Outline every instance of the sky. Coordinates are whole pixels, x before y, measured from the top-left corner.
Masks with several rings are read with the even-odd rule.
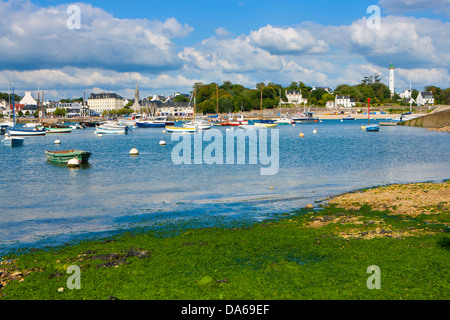
[[[223,84],[225,80],[252,88],[259,82],[287,85],[300,81],[309,86],[334,87],[340,84],[358,85],[365,76],[380,74],[382,82],[388,85],[390,62],[395,65],[395,90],[398,94],[410,86],[422,91],[426,85],[436,85],[442,88],[450,87],[450,0],[358,0],[305,1],[281,0],[227,0],[223,1],[203,0],[147,0],[71,2],[46,0],[0,1],[0,92],[7,92],[10,84],[18,95],[23,95],[25,91],[44,91],[46,99],[78,98],[91,93],[115,92],[126,98],[134,98],[135,83],[138,82],[141,98],[156,95],[170,95],[176,92],[189,93],[196,82]]]

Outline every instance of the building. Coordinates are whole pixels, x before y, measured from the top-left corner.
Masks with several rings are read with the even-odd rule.
[[[139,96],[139,92],[137,80],[136,80],[135,97],[134,102],[131,108],[137,113],[141,113],[141,106]]]
[[[307,103],[307,99],[302,98],[302,93],[296,90],[289,90],[291,91],[286,91],[286,97],[288,100],[287,104],[291,104],[298,105],[305,104]]]
[[[22,105],[37,105],[37,104],[36,100],[32,97],[31,92],[25,92],[25,93],[24,97],[20,100],[19,104]]]
[[[312,91],[319,90],[317,89],[322,89],[326,91],[328,93],[332,94],[333,91],[331,87],[318,87],[312,86],[314,87],[310,90]]]
[[[393,63],[390,64],[389,73],[389,88],[391,96],[392,99],[395,93],[395,89],[394,74],[394,68]]]
[[[336,95],[334,103],[334,105],[336,108],[343,107],[349,108],[355,106],[356,104],[355,100],[350,98],[350,96],[348,95]]]
[[[417,99],[416,97],[417,106],[428,105],[434,105],[435,101],[434,97],[432,93],[433,92],[425,91],[420,91],[418,94]]]
[[[326,101],[325,107],[328,109],[334,109],[335,107],[335,101]]]
[[[156,110],[156,115],[161,116],[191,116],[194,114],[194,110],[193,105],[187,102],[170,102],[166,103],[160,103]]]
[[[87,103],[89,107],[93,112],[97,114],[101,114],[105,111],[109,111],[118,110],[123,108],[124,99],[120,96],[115,93],[100,93],[96,94],[91,92],[89,99],[88,97]]]
[[[411,98],[412,90],[410,89],[406,89],[401,93],[399,95],[401,99],[407,99]]]

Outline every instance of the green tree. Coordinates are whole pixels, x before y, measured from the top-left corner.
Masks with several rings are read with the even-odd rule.
[[[67,110],[63,108],[56,108],[54,112],[53,113],[54,116],[58,117],[63,116],[61,117],[65,117],[67,113]]]

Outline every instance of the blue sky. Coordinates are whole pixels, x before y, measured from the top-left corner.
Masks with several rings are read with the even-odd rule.
[[[133,97],[134,84],[137,79],[143,96],[190,91],[195,82],[221,82],[228,80],[253,88],[257,82],[274,82],[286,86],[295,81],[301,81],[311,86],[336,86],[343,83],[356,84],[366,75],[381,74],[383,82],[387,84],[389,62],[396,66],[396,93],[409,87],[409,81],[417,90],[431,84],[450,88],[450,0],[427,1],[423,0],[315,1],[268,0],[216,1],[197,0],[193,1],[99,1],[81,2],[20,0],[16,1],[0,1],[0,10],[4,19],[0,20],[0,91],[5,91],[9,79],[19,91],[40,89],[46,91],[46,97],[56,99],[81,96],[85,93],[107,91],[116,92],[127,98]],[[80,11],[80,29],[71,30],[66,26],[69,15],[66,11],[70,5],[76,5]],[[379,29],[370,29],[366,22],[371,17],[366,8],[377,4],[381,13]]]

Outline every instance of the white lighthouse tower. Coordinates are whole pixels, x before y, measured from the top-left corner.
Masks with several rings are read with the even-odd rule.
[[[395,92],[394,77],[394,68],[393,63],[390,64],[389,73],[389,87],[391,94],[391,98],[393,98]]]

